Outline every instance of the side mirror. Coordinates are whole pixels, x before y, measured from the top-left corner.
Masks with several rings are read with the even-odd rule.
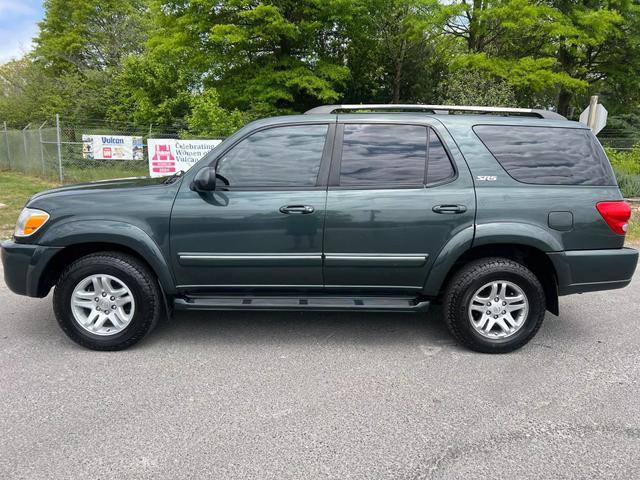
[[[216,171],[215,167],[208,166],[203,168],[198,171],[191,184],[191,190],[198,192],[205,192],[214,191],[216,187]]]

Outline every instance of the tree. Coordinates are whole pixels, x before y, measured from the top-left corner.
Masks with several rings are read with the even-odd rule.
[[[517,107],[518,105],[514,90],[505,80],[488,76],[483,72],[478,71],[471,69],[460,69],[448,74],[443,84],[442,103],[448,105],[494,106],[507,107]],[[473,84],[473,88],[469,87]]]
[[[26,58],[0,66],[0,117],[24,124],[60,113],[78,122],[90,119],[171,125],[198,133],[225,131],[238,122],[275,114],[299,112],[322,103],[435,102],[441,99],[453,102],[552,107],[565,114],[583,108],[590,94],[599,93],[612,114],[630,113],[640,105],[640,4],[635,0],[122,0],[45,0],[45,17],[35,43],[35,51]]]
[[[98,3],[84,0],[44,0],[45,15],[43,21],[39,23],[40,31],[35,40],[35,57],[57,72],[67,72],[71,70],[104,69],[118,67],[125,56],[141,53],[145,34],[140,19],[144,4],[142,0],[102,0]]]
[[[170,58],[180,57],[183,52],[189,52],[178,67],[190,90],[195,92],[208,88],[216,88],[222,107],[253,112],[254,116],[297,111],[321,102],[332,102],[340,98],[339,91],[347,79],[347,69],[333,58],[325,48],[332,36],[333,3],[320,0],[280,0],[260,2],[253,0],[204,0],[197,2],[174,2],[169,5],[155,1],[151,3],[154,20],[154,28],[147,45],[156,60],[161,60],[157,52],[171,52]]]
[[[445,32],[463,41],[464,51],[450,62],[450,69],[467,68],[481,72],[483,76],[503,79],[514,91],[519,104],[546,107],[556,102],[557,93],[562,89],[574,91],[586,88],[586,83],[557,68],[555,54],[556,47],[551,41],[557,34],[560,16],[556,10],[542,2],[533,2],[529,0],[462,0],[446,8],[449,17],[445,22]]]
[[[192,97],[191,102],[191,113],[186,117],[189,134],[200,136],[209,136],[215,138],[224,137],[228,136],[245,124],[248,118],[235,108],[233,111],[228,111],[222,108],[219,103],[219,94],[213,89],[208,89],[201,94]]]
[[[109,86],[102,75],[90,71],[83,75],[74,72],[59,74],[54,76],[38,62],[35,62],[29,57],[0,65],[0,118],[16,125],[25,125],[31,122],[51,121],[57,112],[69,121],[82,122],[92,119],[104,118],[107,108],[106,92]]]
[[[631,93],[638,77],[638,5],[630,0],[545,0],[537,2],[529,0],[463,0],[446,8],[449,15],[444,27],[449,34],[464,41],[466,51],[452,63],[453,67],[468,66],[502,78],[514,88],[519,102],[543,106],[553,103],[559,112],[566,115],[578,95],[586,95],[593,86],[604,89],[608,85],[624,85],[625,94]],[[632,65],[628,64],[625,58],[630,58]],[[624,64],[626,73],[619,67]]]
[[[350,69],[351,84],[347,96],[358,102],[370,100],[397,102],[404,101],[417,101],[434,96],[437,84],[444,69],[442,52],[438,50],[439,41],[437,24],[440,20],[440,4],[435,0],[361,0],[353,2],[352,7],[355,13],[349,21],[346,39],[348,45],[347,56],[347,64]]]
[[[557,35],[555,39],[557,63],[559,70],[583,82],[592,90],[614,86],[619,92],[624,91],[627,95],[631,92],[635,93],[630,100],[636,103],[640,100],[639,88],[640,84],[640,5],[631,0],[552,0],[549,4],[559,12]],[[559,93],[557,107],[560,113],[567,114],[578,91],[562,87]]]

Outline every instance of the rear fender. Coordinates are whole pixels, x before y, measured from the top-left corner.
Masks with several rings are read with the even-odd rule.
[[[476,226],[475,237],[473,241],[473,247],[492,244],[507,244],[526,245],[537,249],[543,252],[561,251],[565,249],[559,239],[547,230],[536,225],[523,223],[499,222],[501,223],[480,224]]]
[[[422,292],[424,295],[434,297],[438,295],[451,269],[455,263],[465,252],[471,248],[474,235],[474,226],[469,226],[456,234],[448,241],[439,253],[431,267]]]

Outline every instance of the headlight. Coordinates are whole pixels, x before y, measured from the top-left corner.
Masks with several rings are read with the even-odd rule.
[[[28,208],[24,208],[21,213],[17,221],[14,236],[17,237],[28,237],[37,231],[47,222],[50,217],[48,213],[41,210]]]

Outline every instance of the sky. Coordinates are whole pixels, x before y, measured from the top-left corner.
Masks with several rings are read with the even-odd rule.
[[[43,11],[42,0],[0,0],[0,64],[14,58],[18,58],[31,49],[32,43],[32,39],[36,36],[38,28],[37,24],[42,18],[44,13]]]

